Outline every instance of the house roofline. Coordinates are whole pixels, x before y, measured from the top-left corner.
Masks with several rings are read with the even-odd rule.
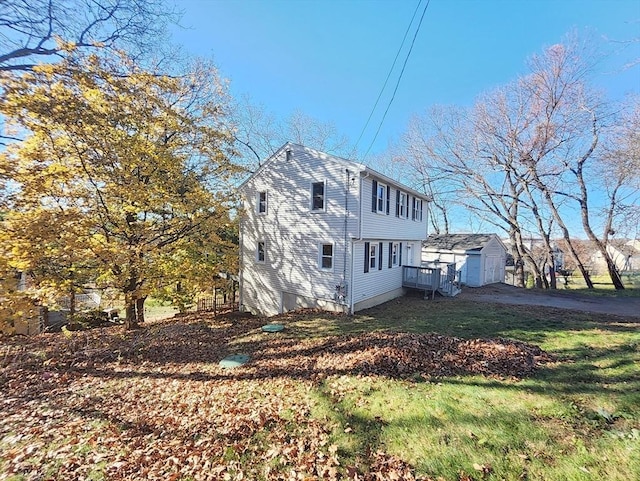
[[[266,168],[266,166],[275,161],[284,152],[291,148],[295,148],[309,152],[319,157],[327,157],[342,164],[347,168],[352,170],[360,175],[367,174],[377,178],[386,183],[391,184],[411,194],[428,202],[432,201],[430,197],[405,185],[400,182],[389,177],[375,170],[370,168],[363,164],[353,161],[331,154],[326,153],[303,145],[290,142],[286,142],[283,146],[279,148],[276,152],[265,160],[256,171],[251,174],[248,178],[239,185],[238,190],[241,191],[249,182]]]

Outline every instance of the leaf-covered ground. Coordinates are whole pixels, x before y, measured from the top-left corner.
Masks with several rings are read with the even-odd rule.
[[[31,480],[108,480],[329,479],[377,480],[390,479],[417,480],[413,467],[398,457],[366,446],[358,453],[343,453],[332,435],[337,429],[348,430],[333,420],[312,415],[317,388],[339,399],[344,375],[373,381],[381,377],[412,381],[471,374],[504,379],[529,377],[539,364],[551,358],[537,347],[508,339],[462,339],[442,335],[382,332],[306,338],[291,328],[280,334],[266,334],[259,331],[265,320],[246,316],[211,317],[194,315],[151,324],[138,331],[125,333],[119,328],[106,328],[69,334],[46,334],[31,338],[5,338],[0,341],[0,479]],[[249,353],[251,361],[238,369],[222,369],[217,364],[224,356],[235,353]],[[291,314],[278,320],[286,325],[306,314]]]

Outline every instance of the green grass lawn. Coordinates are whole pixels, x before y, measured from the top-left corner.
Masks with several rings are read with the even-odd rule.
[[[584,280],[581,276],[575,274],[568,278],[568,283],[564,284],[562,277],[558,277],[558,289],[568,289],[578,291],[583,294],[595,296],[640,297],[640,273],[629,274],[623,273],[621,277],[625,289],[620,291],[616,291],[608,275],[595,276],[591,276],[591,280],[594,284],[594,289],[588,289]]]
[[[441,298],[431,301],[406,297],[350,317],[318,313],[288,314],[275,319],[194,316],[156,324],[125,334],[116,328],[68,337],[52,333],[29,340],[3,340],[0,377],[0,452],[8,453],[4,461],[0,455],[0,479],[27,481],[38,479],[172,479],[180,481],[199,479],[333,479],[382,479],[473,480],[640,480],[640,320],[532,306],[513,306],[473,302],[460,298]],[[276,370],[277,363],[289,350],[302,349],[295,362],[306,363],[305,343],[377,331],[430,333],[467,339],[510,338],[539,346],[554,357],[531,375],[520,379],[467,375],[436,377],[421,371],[398,376],[323,373],[313,365],[280,364],[290,370]],[[242,351],[252,354],[252,360],[244,367],[224,372],[216,364],[225,354]],[[286,325],[280,334],[263,334],[258,327],[273,320]],[[397,475],[403,462],[414,474]]]
[[[467,338],[507,337],[536,344],[556,356],[557,361],[542,369],[532,378],[517,381],[464,377],[411,381],[379,378],[375,379],[341,378],[327,381],[316,397],[318,415],[335,421],[338,426],[335,435],[346,454],[354,456],[363,449],[383,448],[416,466],[419,474],[456,480],[461,470],[479,479],[504,479],[575,480],[600,479],[617,480],[640,479],[640,333],[638,321],[537,307],[507,306],[446,299],[430,303],[414,299],[403,299],[359,315],[352,320],[330,318],[300,321],[291,326],[291,331],[338,333],[371,330],[396,330],[416,332],[433,332]],[[336,390],[337,384],[345,394],[338,398],[326,394]],[[343,433],[346,424],[353,427],[353,432]]]

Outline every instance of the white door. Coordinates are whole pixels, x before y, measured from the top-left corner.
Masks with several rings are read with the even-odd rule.
[[[500,257],[494,256],[488,256],[485,260],[485,267],[484,284],[489,284],[493,283],[500,282]]]
[[[414,253],[413,251],[415,250],[412,243],[407,243],[406,252],[406,261],[407,259],[406,265],[411,266],[415,266],[414,261]]]

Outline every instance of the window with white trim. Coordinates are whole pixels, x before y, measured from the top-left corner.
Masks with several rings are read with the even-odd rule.
[[[387,212],[386,204],[387,202],[387,191],[388,187],[384,184],[380,183],[377,183],[376,205],[376,209],[378,213],[383,213]]]
[[[378,257],[377,252],[377,244],[372,243],[370,244],[369,253],[369,267],[371,270],[376,269],[377,265],[377,261]]]
[[[311,188],[311,211],[325,211],[325,182],[313,182]]]
[[[266,246],[265,241],[259,241],[257,242],[256,255],[256,261],[259,262],[264,263],[266,259]]]
[[[264,191],[258,193],[257,210],[258,214],[266,214],[267,212],[267,193],[268,192]]]
[[[413,208],[412,219],[421,222],[423,218],[423,201],[414,197],[413,200]]]
[[[392,260],[392,266],[398,266],[399,264],[398,254],[399,248],[399,244],[397,243],[393,243],[392,246],[392,256],[391,254]]]
[[[320,269],[327,270],[333,270],[334,245],[330,243],[320,244],[319,249],[319,265]]]
[[[409,209],[407,208],[409,207],[408,202],[408,195],[404,192],[400,192],[399,197],[399,217],[406,218],[408,218]]]

